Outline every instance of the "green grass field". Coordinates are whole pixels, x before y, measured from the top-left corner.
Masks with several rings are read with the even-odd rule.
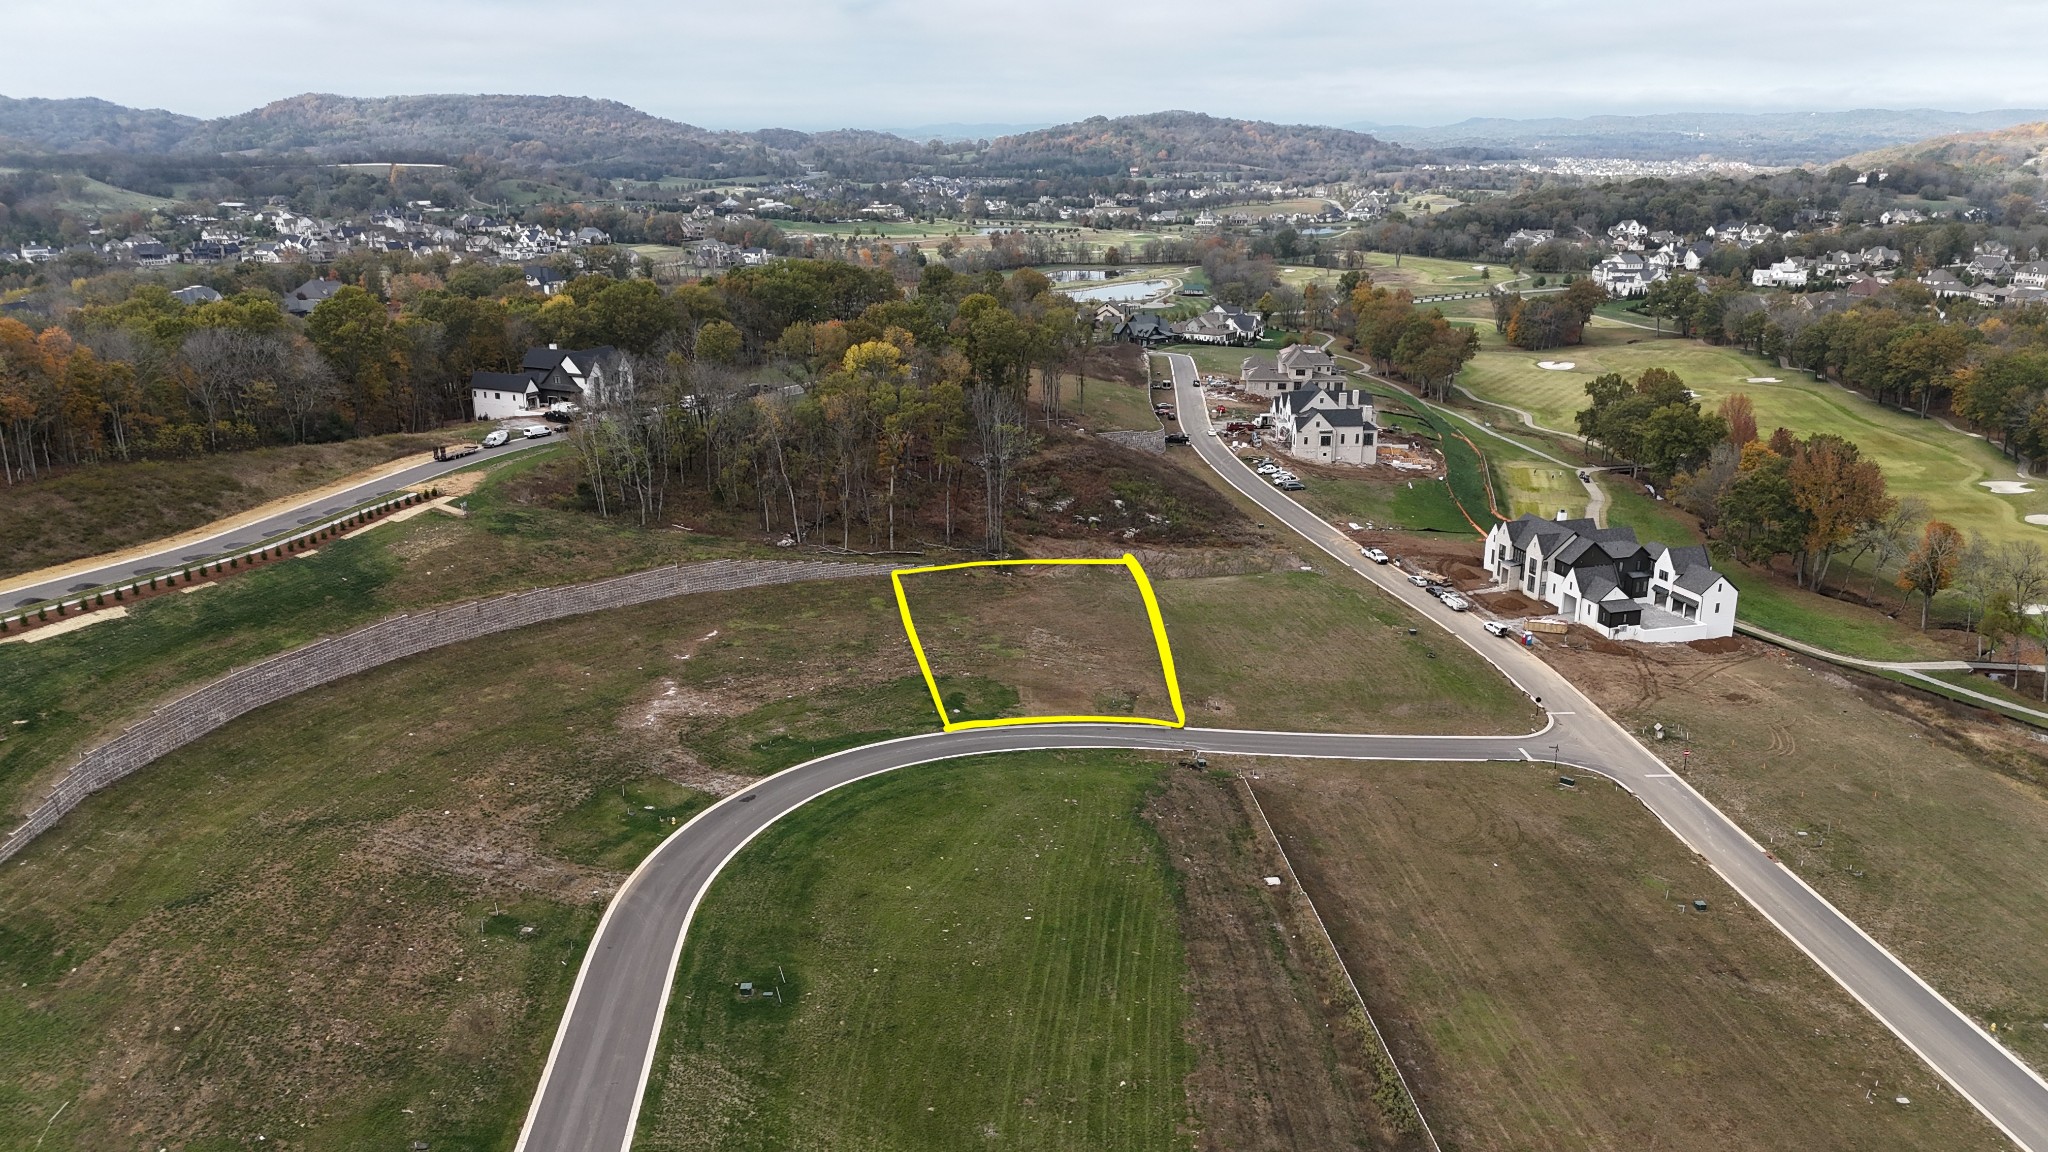
[[[1138,810],[1160,768],[1130,755],[1029,753],[921,766],[853,785],[814,802],[770,829],[732,863],[701,906],[686,946],[636,1150],[837,1148],[1177,1149],[1187,1147],[1185,1078],[1194,1055],[1180,1033],[1188,1010],[1170,870]],[[775,999],[738,997],[741,980],[781,992]]]
[[[2042,530],[2023,521],[2024,515],[2048,512],[2048,491],[1996,496],[1978,482],[2014,478],[2014,467],[1985,442],[1899,411],[1879,407],[1871,400],[1794,370],[1782,370],[1742,352],[1623,327],[1595,326],[1583,346],[1533,353],[1507,347],[1488,325],[1481,325],[1482,350],[1458,380],[1478,397],[1528,409],[1546,426],[1571,431],[1575,412],[1585,404],[1584,385],[1602,372],[1618,372],[1632,378],[1651,366],[1676,371],[1710,409],[1736,391],[1751,396],[1763,434],[1782,424],[1800,434],[1832,433],[1852,440],[1884,469],[1893,494],[1925,499],[1933,515],[1986,539],[2040,538]],[[1537,368],[1539,360],[1570,361],[1576,366],[1568,372]],[[1778,383],[1747,382],[1773,376]]]
[[[1381,252],[1360,252],[1365,268],[1379,285],[1404,287],[1415,295],[1427,295],[1439,292],[1479,291],[1515,274],[1503,265],[1486,265],[1491,273],[1490,277],[1482,276],[1478,269],[1482,261],[1463,262],[1408,255],[1397,256]]]
[[[630,866],[708,798],[676,782],[705,764],[730,773],[775,770],[829,748],[933,728],[929,699],[906,660],[883,584],[868,580],[686,598],[562,622],[425,654],[303,695],[247,717],[95,796],[11,863],[0,918],[0,1146],[27,1149],[66,1100],[47,1147],[125,1147],[137,1131],[156,1143],[209,1152],[269,1141],[303,1149],[356,1149],[425,1138],[436,1148],[505,1148],[512,1138],[599,907]]]

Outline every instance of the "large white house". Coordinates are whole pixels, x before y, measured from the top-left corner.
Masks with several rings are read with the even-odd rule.
[[[1242,363],[1239,385],[1242,390],[1250,394],[1270,397],[1304,387],[1336,387],[1344,377],[1332,357],[1323,350],[1302,344],[1295,344],[1283,349],[1271,360],[1258,356],[1247,356]]]
[[[1738,592],[1711,564],[1703,546],[1639,545],[1631,528],[1599,528],[1591,519],[1546,519],[1528,514],[1493,527],[1485,542],[1484,565],[1497,583],[1553,605],[1566,618],[1611,638],[1656,643],[1672,643],[1731,636],[1734,630]]]
[[[1631,297],[1646,294],[1651,285],[1667,277],[1665,268],[1651,263],[1636,252],[1622,252],[1603,259],[1592,269],[1591,278],[1613,297]]]
[[[476,420],[504,419],[538,415],[555,403],[571,403],[586,408],[599,400],[616,396],[633,385],[630,361],[609,346],[580,350],[564,350],[553,345],[528,350],[517,373],[475,372],[471,380],[472,408]]]
[[[1371,394],[1363,391],[1320,387],[1302,387],[1276,395],[1270,410],[1274,441],[1281,451],[1304,461],[1373,466],[1377,461],[1377,431]]]

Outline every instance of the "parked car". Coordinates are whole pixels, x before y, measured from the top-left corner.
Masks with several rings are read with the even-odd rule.
[[[530,439],[546,437],[552,435],[554,429],[546,425],[537,425],[525,427],[522,433],[523,438]]]
[[[504,429],[498,429],[489,433],[481,442],[482,446],[486,448],[494,448],[503,445],[509,441],[510,433]]]
[[[1191,438],[1185,433],[1169,433],[1164,438],[1166,443],[1171,444],[1188,444]]]
[[[1428,588],[1431,582],[1425,577],[1418,574],[1409,574],[1406,578],[1411,585],[1422,588]]]
[[[1365,547],[1362,551],[1362,555],[1378,564],[1386,564],[1390,563],[1390,557],[1382,550],[1376,547]]]
[[[1469,602],[1454,592],[1446,590],[1440,594],[1440,598],[1445,607],[1455,612],[1464,612],[1470,607]]]
[[[1484,620],[1481,627],[1489,634],[1498,637],[1506,637],[1511,630],[1509,625],[1503,622],[1495,620]]]
[[[1297,479],[1288,478],[1277,482],[1276,486],[1282,490],[1291,491],[1297,491],[1304,490],[1306,486]]]

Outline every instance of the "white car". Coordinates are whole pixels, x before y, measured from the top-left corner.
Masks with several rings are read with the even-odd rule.
[[[1270,464],[1259,465],[1256,471],[1262,475],[1273,475],[1280,471],[1277,466]]]
[[[494,448],[503,445],[508,442],[510,435],[506,429],[498,429],[489,433],[481,442],[482,446],[486,448]]]
[[[523,438],[530,439],[546,437],[553,434],[553,429],[545,425],[527,426],[522,433]]]
[[[1362,550],[1362,555],[1376,563],[1384,565],[1390,563],[1390,557],[1382,550],[1376,547],[1367,547]]]
[[[1411,585],[1421,588],[1427,588],[1431,584],[1427,577],[1417,574],[1409,574],[1406,578]]]
[[[1482,622],[1482,627],[1488,634],[1498,637],[1505,637],[1510,630],[1510,626],[1503,622],[1495,620],[1487,620]]]
[[[1446,592],[1441,595],[1440,599],[1444,606],[1454,612],[1462,612],[1467,610],[1470,606],[1467,601],[1455,593]]]

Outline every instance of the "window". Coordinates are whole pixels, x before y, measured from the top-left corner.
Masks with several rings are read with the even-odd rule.
[[[1331,445],[1331,435],[1327,432],[1320,435],[1320,446],[1327,447]]]

